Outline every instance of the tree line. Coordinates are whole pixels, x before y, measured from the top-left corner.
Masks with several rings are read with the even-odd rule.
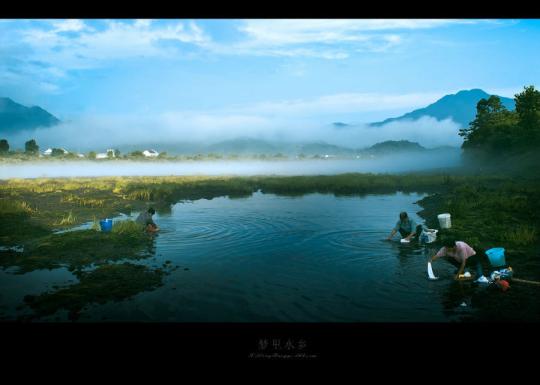
[[[502,105],[500,98],[496,96],[491,96],[487,99],[482,99],[477,103],[475,119],[470,123],[469,127],[460,130],[459,135],[463,137],[464,141],[462,145],[465,154],[473,154],[479,158],[504,158],[508,156],[534,152],[540,146],[540,93],[533,85],[524,87],[523,91],[515,95],[515,110],[511,111]]]
[[[39,147],[34,139],[32,139],[25,142],[25,153],[31,155],[35,155],[39,154]],[[0,142],[0,154],[4,155],[9,153],[10,146],[7,140],[5,139],[1,139]]]

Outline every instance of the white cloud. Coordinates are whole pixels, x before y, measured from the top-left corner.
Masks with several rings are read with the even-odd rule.
[[[67,20],[53,21],[52,24],[54,26],[53,33],[64,32],[77,32],[86,29],[87,27],[83,21],[78,19],[65,19]]]
[[[474,24],[488,21],[484,20],[478,20],[408,19],[329,19],[259,20],[244,20],[237,28],[245,37],[242,41],[226,44],[211,43],[205,47],[216,54],[297,57],[313,57],[327,59],[344,59],[349,57],[352,52],[384,52],[401,44],[404,40],[398,32],[402,33],[406,31],[441,27],[454,24]]]
[[[422,107],[435,101],[446,94],[445,92],[431,92],[427,93],[391,94],[369,93],[345,93],[325,95],[316,98],[262,102],[244,106],[230,107],[225,110],[241,113],[249,113],[261,115],[272,115],[277,114],[288,117],[295,116],[304,116],[330,114],[360,113],[365,112],[406,109]]]
[[[170,41],[180,43],[196,45],[203,45],[208,42],[209,38],[194,22],[175,22],[160,26],[154,25],[151,20],[138,20],[130,22],[107,21],[104,30],[98,30],[89,27],[83,22],[79,20],[52,21],[53,29],[33,28],[21,31],[22,41],[32,47],[34,59],[43,61],[51,64],[57,68],[66,70],[92,68],[114,60],[141,57],[171,57],[179,53],[178,49],[168,46],[159,46],[160,41]],[[67,36],[61,32],[78,32],[77,36]]]

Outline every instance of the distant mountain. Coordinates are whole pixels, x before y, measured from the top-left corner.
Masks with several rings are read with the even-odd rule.
[[[302,144],[296,146],[296,153],[300,154],[309,155],[349,155],[356,154],[357,150],[350,148],[334,145],[329,144],[324,142],[316,142],[312,143],[308,143]]]
[[[424,116],[430,116],[439,120],[450,118],[462,127],[468,127],[469,123],[476,117],[476,104],[482,99],[487,98],[491,95],[480,89],[458,91],[458,93],[445,96],[424,108],[418,109],[395,118],[390,118],[381,122],[371,123],[371,126],[380,126],[391,122],[402,121],[416,120]],[[499,96],[503,105],[510,110],[515,110],[515,103],[513,99]]]
[[[334,128],[339,129],[345,128],[350,126],[348,125],[350,124],[348,124],[341,122],[334,122],[333,125]]]
[[[364,150],[365,152],[373,154],[384,154],[402,152],[415,152],[426,151],[427,149],[416,142],[412,142],[405,140],[398,141],[386,141],[378,143]]]
[[[240,138],[238,139],[228,140],[206,146],[203,151],[207,153],[238,154],[272,154],[280,152],[280,147],[276,144],[263,140],[247,138]]]
[[[120,148],[122,153],[153,148],[160,152],[165,151],[170,154],[185,155],[208,154],[235,155],[274,155],[279,153],[289,156],[296,156],[302,154],[306,156],[323,155],[344,156],[369,155],[385,155],[406,152],[420,152],[440,150],[459,150],[459,148],[448,146],[441,146],[434,149],[429,149],[416,142],[405,140],[392,141],[392,140],[381,142],[365,148],[339,146],[320,141],[316,142],[306,142],[302,143],[270,141],[251,138],[238,138],[219,142],[214,144],[192,143],[179,142],[175,143],[148,143],[144,145],[136,145],[124,146]]]
[[[338,155],[351,154],[356,153],[354,149],[333,145],[323,142],[313,142],[301,143],[285,142],[269,141],[261,139],[241,138],[224,141],[206,146],[200,150],[205,153],[236,154],[260,154],[273,155],[278,153],[292,155],[298,154],[311,155],[318,155],[331,154]]]
[[[40,127],[48,127],[60,123],[60,120],[48,112],[38,106],[28,107],[22,105],[15,102],[9,98],[4,97],[0,97],[0,132],[5,133],[13,133],[17,131],[34,129]]]

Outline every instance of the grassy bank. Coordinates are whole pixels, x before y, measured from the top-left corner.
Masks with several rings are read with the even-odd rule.
[[[540,280],[540,183],[534,180],[524,181],[509,180],[494,185],[481,180],[475,180],[428,196],[418,202],[423,209],[418,214],[424,218],[429,227],[438,227],[437,215],[444,212],[452,213],[452,228],[449,233],[480,250],[484,250],[494,247],[505,247],[507,260],[518,273],[520,277],[525,279]]]
[[[52,269],[66,266],[71,271],[79,271],[89,266],[96,265],[101,265],[111,262],[126,259],[140,259],[152,256],[153,250],[152,238],[139,230],[129,232],[115,231],[108,233],[92,230],[85,230],[69,232],[58,234],[50,234],[25,242],[23,252],[10,251],[2,253],[0,260],[0,266],[4,268],[14,266],[18,267],[17,273],[21,274],[38,269]],[[122,221],[117,225],[122,227]]]

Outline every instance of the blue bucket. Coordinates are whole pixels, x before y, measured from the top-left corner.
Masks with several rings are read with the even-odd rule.
[[[100,227],[102,232],[110,232],[112,229],[112,219],[103,219],[105,220],[100,220]]]
[[[506,250],[503,248],[492,248],[490,249],[485,251],[486,254],[492,266],[497,267],[506,265],[504,251]]]

